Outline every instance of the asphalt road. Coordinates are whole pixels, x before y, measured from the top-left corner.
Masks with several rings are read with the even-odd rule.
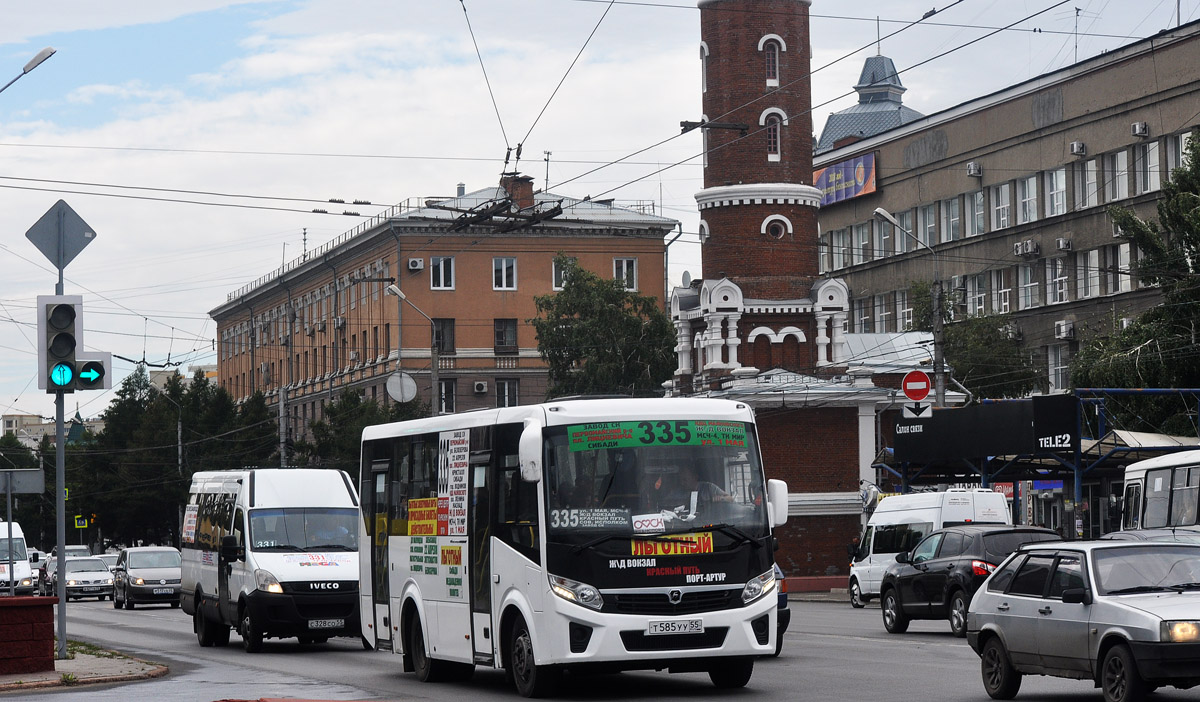
[[[427,699],[451,702],[519,699],[497,671],[480,671],[469,681],[425,685],[400,670],[399,658],[390,654],[362,650],[358,640],[336,639],[320,645],[302,646],[294,640],[267,640],[262,654],[243,653],[236,633],[227,648],[199,648],[192,633],[190,619],[178,609],[142,606],[133,611],[113,610],[111,603],[86,601],[68,604],[68,636],[169,665],[172,673],[163,679],[109,686],[21,693],[22,700],[99,702],[149,699],[188,702],[277,697],[341,700]],[[979,660],[962,639],[952,638],[946,622],[914,622],[906,635],[888,635],[883,629],[878,606],[856,611],[842,602],[791,602],[793,617],[781,658],[760,660],[748,688],[718,695],[705,674],[627,673],[617,675],[569,676],[557,698],[584,700],[745,700],[764,695],[781,702],[842,700],[861,701],[968,702],[989,700],[980,683]],[[1018,699],[1049,702],[1098,701],[1102,696],[1087,682],[1026,676]],[[1155,694],[1155,700],[1200,700],[1200,691],[1167,690]]]

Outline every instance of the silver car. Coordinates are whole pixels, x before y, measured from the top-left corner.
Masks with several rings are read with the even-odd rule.
[[[1108,702],[1132,702],[1163,685],[1187,688],[1200,684],[1200,546],[1181,542],[1115,541],[1059,542],[1025,545],[1006,560],[975,593],[968,612],[968,642],[980,656],[984,689],[993,699],[1011,699],[1017,694],[1024,674],[1048,675],[1094,681]]]

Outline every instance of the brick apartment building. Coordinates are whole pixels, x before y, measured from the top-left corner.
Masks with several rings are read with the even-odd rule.
[[[501,185],[447,198],[428,198],[399,205],[234,292],[210,313],[219,328],[218,382],[240,401],[261,390],[271,403],[284,406],[290,435],[297,436],[322,415],[324,403],[349,388],[372,400],[387,401],[386,380],[399,369],[414,378],[420,399],[431,404],[431,340],[438,350],[438,408],[444,412],[539,402],[546,398],[547,374],[529,318],[536,317],[534,298],[561,288],[563,278],[552,262],[561,251],[601,277],[624,280],[628,288],[663,299],[665,295],[664,235],[677,227],[677,221],[605,201],[587,201],[534,191],[531,178],[507,173]],[[404,292],[407,302],[385,292],[393,282]]]

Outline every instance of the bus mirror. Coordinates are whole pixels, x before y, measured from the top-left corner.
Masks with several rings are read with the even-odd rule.
[[[773,527],[781,526],[787,522],[789,506],[788,499],[788,488],[785,481],[770,478],[767,482],[767,493],[771,522]]]
[[[542,471],[542,431],[538,423],[532,419],[526,419],[526,423],[520,438],[518,447],[520,464],[521,477],[523,481],[536,483],[540,480]]]

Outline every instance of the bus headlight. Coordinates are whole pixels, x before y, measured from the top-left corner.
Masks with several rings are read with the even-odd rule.
[[[772,569],[748,581],[744,587],[742,595],[743,603],[748,604],[757,600],[773,591],[776,585],[776,581],[773,567]]]
[[[1200,622],[1192,620],[1184,620],[1182,621],[1165,621],[1161,623],[1160,640],[1165,642],[1194,643],[1200,641]]]
[[[254,572],[257,589],[271,593],[278,594],[282,594],[283,591],[281,585],[274,575],[265,569],[256,569]]]
[[[550,575],[548,578],[552,591],[561,598],[599,611],[603,605],[603,599],[599,591],[593,586],[558,576]]]

